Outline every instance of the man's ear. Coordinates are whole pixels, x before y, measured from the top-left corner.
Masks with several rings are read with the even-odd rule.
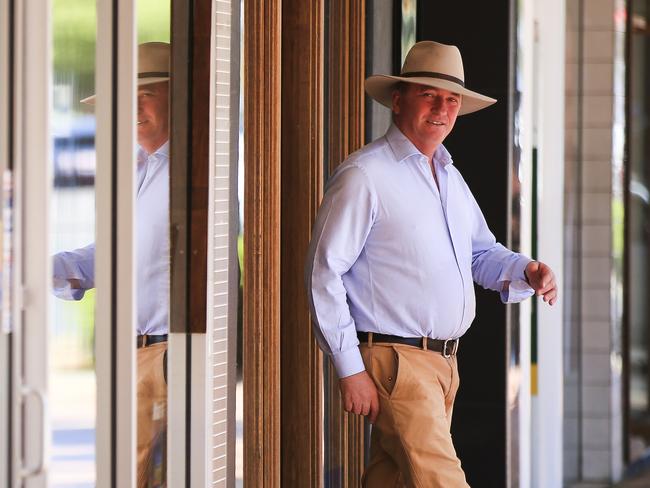
[[[397,115],[401,111],[399,110],[400,106],[400,91],[396,89],[392,93],[392,112]]]

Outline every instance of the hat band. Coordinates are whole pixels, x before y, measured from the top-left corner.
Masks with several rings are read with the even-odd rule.
[[[465,87],[464,81],[459,78],[441,73],[435,72],[421,71],[419,72],[413,72],[403,73],[399,76],[404,77],[428,77],[441,79],[454,82],[458,84],[463,87]]]
[[[139,79],[144,78],[152,78],[165,77],[169,77],[169,72],[142,72],[144,73],[139,73],[138,76]]]

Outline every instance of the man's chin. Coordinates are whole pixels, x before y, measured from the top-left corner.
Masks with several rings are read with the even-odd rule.
[[[140,126],[137,126],[137,137],[138,143],[141,143],[141,141],[146,140],[148,136],[146,129]]]
[[[446,137],[448,133],[445,126],[430,126],[427,131],[429,138],[436,140],[439,143],[443,141]]]

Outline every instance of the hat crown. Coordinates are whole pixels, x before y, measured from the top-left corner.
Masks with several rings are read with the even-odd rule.
[[[149,42],[138,45],[138,74],[161,73],[157,76],[169,76],[170,68],[170,44],[163,42]]]
[[[401,74],[426,72],[435,73],[439,73],[456,78],[464,82],[464,72],[461,54],[459,50],[456,46],[444,44],[432,41],[422,41],[413,45],[407,55],[401,70]]]

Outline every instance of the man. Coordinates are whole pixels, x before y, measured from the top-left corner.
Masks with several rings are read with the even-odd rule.
[[[136,236],[136,287],[138,291],[136,335],[137,353],[137,404],[138,408],[137,451],[138,487],[149,486],[149,480],[161,481],[165,474],[160,465],[154,466],[152,460],[154,443],[164,442],[164,427],[166,423],[167,390],[164,365],[167,347],[169,296],[169,113],[169,85],[170,47],[168,43],[153,42],[140,45],[138,52],[138,87],[137,138],[139,146],[137,157]],[[54,255],[54,293],[61,298],[80,300],[88,289],[94,288],[94,266],[95,246],[92,244],[83,248]],[[93,96],[81,101],[85,103],[95,103]]]
[[[364,88],[371,97],[392,109],[394,122],[385,135],[348,157],[330,179],[318,214],[307,260],[306,277],[315,331],[321,347],[332,359],[340,379],[340,387],[345,411],[368,416],[373,425],[369,461],[362,480],[365,487],[391,487],[452,488],[468,486],[451,440],[450,427],[454,399],[459,383],[456,356],[460,337],[467,331],[476,313],[473,281],[501,293],[502,302],[518,302],[535,293],[552,305],[557,299],[557,287],[550,267],[508,250],[495,241],[476,202],[442,142],[452,130],[457,117],[486,107],[497,101],[465,88],[461,55],[457,48],[429,41],[416,43],[408,54],[400,76],[370,76]]]

